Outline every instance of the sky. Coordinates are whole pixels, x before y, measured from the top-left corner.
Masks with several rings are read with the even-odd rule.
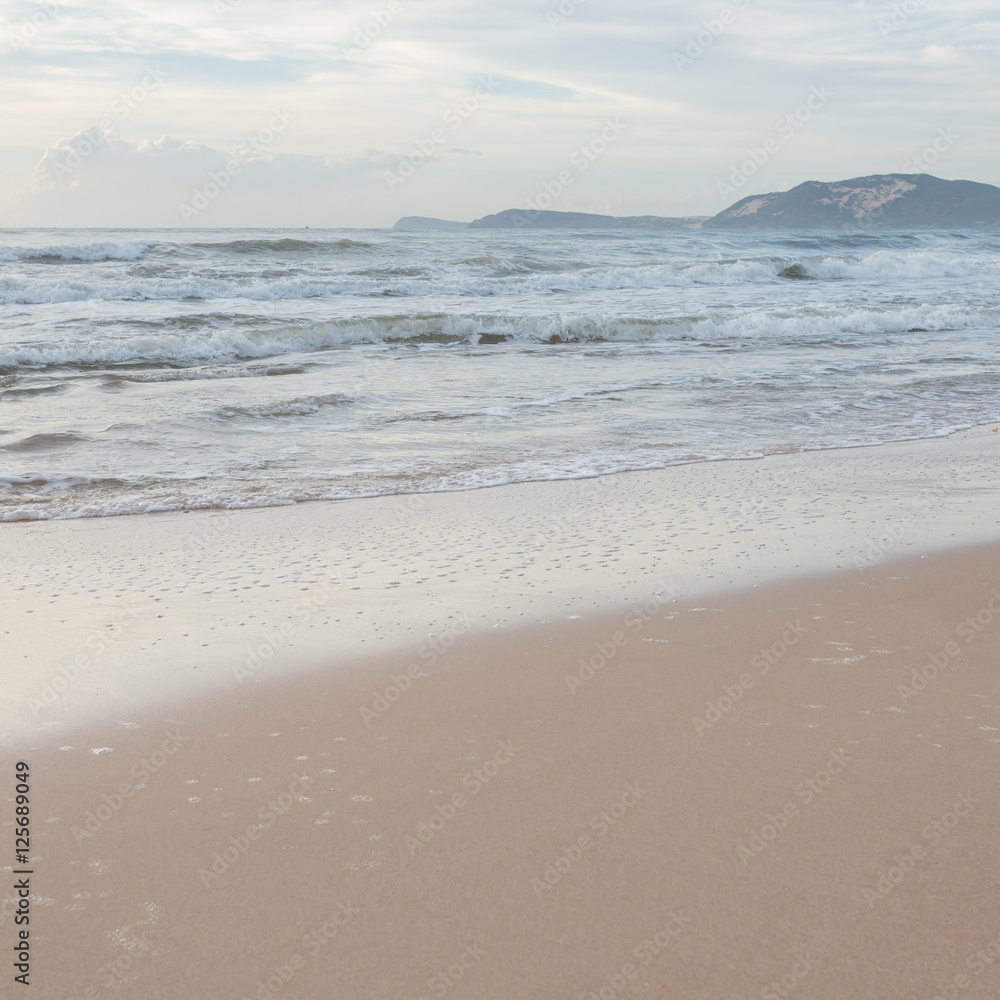
[[[830,181],[875,173],[914,172],[1000,184],[1000,9],[993,0],[856,0],[503,0],[368,0],[364,2],[245,0],[0,0],[0,226],[201,227],[388,227],[403,215],[419,215],[466,221],[509,208],[532,207],[623,215],[712,215],[748,194],[785,190],[808,179]]]

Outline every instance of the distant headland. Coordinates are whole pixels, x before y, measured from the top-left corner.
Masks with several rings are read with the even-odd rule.
[[[964,229],[1000,226],[1000,186],[964,180],[949,181],[926,174],[875,174],[836,182],[807,181],[787,191],[750,195],[714,216],[679,217],[639,216],[620,217],[587,213],[510,209],[466,223],[419,217],[401,218],[392,229],[401,230],[518,229],[621,229],[644,230],[675,229]]]
[[[416,231],[436,231],[463,230],[469,228],[470,223],[462,222],[455,222],[434,218],[418,216],[410,216],[399,219],[393,226],[393,230]]]
[[[401,218],[392,228],[399,230],[513,229],[659,229],[696,228],[710,218],[708,216],[686,217],[633,216],[625,217],[575,212],[565,212],[524,209],[509,209],[468,223],[413,216]]]

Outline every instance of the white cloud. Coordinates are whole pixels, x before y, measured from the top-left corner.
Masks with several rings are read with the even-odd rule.
[[[922,52],[923,59],[930,63],[947,64],[958,64],[968,61],[968,55],[955,46],[933,44],[925,47]]]
[[[717,211],[714,184],[817,84],[829,88],[835,97],[753,180],[760,191],[811,178],[827,180],[897,168],[939,128],[954,128],[961,138],[938,165],[938,173],[1000,183],[1000,141],[994,129],[1000,69],[994,57],[1000,18],[992,0],[967,0],[949,8],[930,0],[885,33],[879,25],[894,14],[891,0],[748,0],[677,0],[589,0],[553,30],[545,17],[557,0],[509,0],[500,6],[475,0],[392,0],[305,0],[280,5],[268,0],[91,0],[85,5],[46,0],[57,11],[15,47],[7,40],[44,6],[24,0],[0,0],[0,46],[10,50],[0,63],[5,119],[0,175],[8,185],[28,146],[52,156],[59,136],[74,136],[108,118],[130,139],[129,155],[110,149],[59,188],[25,194],[14,219],[106,218],[166,218],[171,202],[204,181],[191,166],[212,152],[222,158],[281,106],[292,110],[296,122],[269,147],[268,168],[259,163],[202,214],[219,225],[286,217],[294,225],[318,213],[330,224],[389,224],[402,213],[469,218],[521,204],[612,116],[628,121],[628,133],[565,195],[560,208],[668,213]],[[406,185],[390,192],[380,178],[382,158],[394,165],[469,94],[479,74],[492,74],[503,83],[494,99],[464,123]],[[681,73],[674,59],[727,8],[736,14]],[[114,112],[115,102],[143,81],[152,66],[167,78],[123,118]],[[181,137],[171,149],[156,145],[164,135]],[[114,199],[116,185],[132,194]]]
[[[27,191],[17,199],[10,212],[12,224],[79,226],[196,226],[344,224],[346,201],[356,190],[375,186],[380,180],[379,171],[396,162],[384,154],[372,153],[337,162],[314,156],[275,153],[245,144],[239,151],[225,151],[197,143],[169,138],[133,141],[91,127],[46,149]]]

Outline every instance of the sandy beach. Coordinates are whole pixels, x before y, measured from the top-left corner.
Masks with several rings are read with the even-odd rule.
[[[847,568],[859,572],[905,554],[926,554],[1000,538],[995,486],[1000,437],[986,426],[935,439],[775,456],[761,460],[697,463],[656,471],[459,492],[391,496],[250,510],[220,510],[0,524],[5,584],[0,599],[5,643],[13,654],[1,667],[6,699],[0,710],[0,736],[20,738],[37,731],[171,703],[194,693],[224,693],[309,668],[330,673],[359,658],[393,654],[406,661],[410,647],[444,650],[441,644],[468,632],[498,634],[516,625],[569,620],[667,595],[691,600]]]
[[[1000,644],[1000,565],[993,484],[996,436],[982,428],[946,440],[610,477],[595,484],[550,483],[463,494],[371,501],[315,505],[223,515],[170,515],[2,526],[9,566],[33,562],[51,586],[7,593],[4,618],[15,710],[5,715],[7,757],[30,764],[32,792],[32,976],[38,997],[386,997],[930,997],[999,990],[995,762],[1000,745],[995,665]],[[430,551],[431,525],[452,564],[420,586],[404,576],[406,551]],[[323,530],[355,548],[332,582],[317,573],[334,548],[317,544]],[[52,606],[76,630],[44,643]],[[4,894],[1,925],[11,934],[18,897]],[[739,485],[759,501],[736,512],[727,499]],[[895,487],[874,491],[866,481],[893,469]],[[313,563],[292,567],[298,548],[312,551]],[[787,497],[804,488],[807,502],[790,510]],[[213,517],[234,528],[209,535]],[[202,568],[185,580],[181,562]]]
[[[997,5],[890,3],[474,3],[67,3],[20,0],[3,5],[4,140],[0,141],[0,949],[3,1000],[1000,1000],[1000,159],[996,145]]]

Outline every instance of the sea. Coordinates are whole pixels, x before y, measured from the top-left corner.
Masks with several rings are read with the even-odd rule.
[[[732,232],[701,230],[628,231],[154,230],[0,230],[0,521],[72,518],[211,508],[262,507],[320,500],[475,489],[520,482],[594,477],[670,466],[936,437],[1000,419],[1000,232]]]

